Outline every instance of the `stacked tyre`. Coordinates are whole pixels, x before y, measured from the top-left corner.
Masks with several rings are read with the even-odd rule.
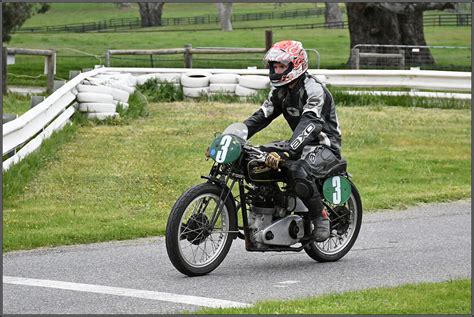
[[[236,90],[236,86],[238,85],[240,75],[236,74],[215,74],[210,77],[209,94],[212,95],[222,94],[227,95],[234,95]]]
[[[122,107],[122,109],[127,110],[129,106],[127,102],[130,94],[127,91],[116,88],[103,85],[90,85],[83,83],[76,86],[78,92],[76,96],[78,103],[78,109],[79,111],[87,114],[87,118],[90,119],[104,120],[108,118],[114,118],[119,116],[117,109],[118,107]]]
[[[208,72],[195,70],[197,71],[193,71],[187,72],[182,74],[180,78],[181,84],[183,87],[183,95],[186,97],[195,98],[199,97],[203,95],[209,95],[209,89],[210,79],[212,74]]]
[[[250,97],[257,94],[259,90],[266,89],[270,87],[270,81],[267,76],[255,75],[243,75],[239,77],[239,83],[236,87],[235,94],[240,97]]]

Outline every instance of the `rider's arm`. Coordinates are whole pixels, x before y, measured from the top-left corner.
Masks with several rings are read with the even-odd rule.
[[[297,126],[294,131],[289,143],[289,148],[291,156],[297,155],[301,152],[305,145],[309,144],[318,138],[323,126],[324,122],[322,113],[324,102],[325,93],[321,85],[311,78],[305,78],[304,85],[307,95],[306,103],[303,108],[303,113]]]
[[[273,96],[274,88],[269,94],[268,98],[265,100],[260,109],[247,119],[244,122],[248,129],[248,140],[255,134],[267,126],[276,118],[282,113],[281,108],[274,104],[274,94]]]

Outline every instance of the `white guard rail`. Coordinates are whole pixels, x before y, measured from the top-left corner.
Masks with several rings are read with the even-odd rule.
[[[39,104],[29,110],[14,120],[3,124],[3,155],[8,153],[28,141],[21,149],[12,156],[3,162],[3,171],[7,170],[11,165],[16,163],[39,147],[44,139],[48,138],[53,132],[62,128],[68,121],[75,111],[74,107],[70,106],[72,102],[76,99],[77,92],[75,87],[86,78],[106,71],[102,68],[99,68],[79,75],[74,78],[61,87]],[[33,140],[31,138],[36,135]]]
[[[23,147],[2,163],[4,171],[40,146],[43,140],[49,137],[53,131],[60,129],[67,123],[75,111],[72,105],[76,98],[77,93],[76,86],[87,78],[106,73],[129,73],[133,75],[141,75],[149,73],[185,73],[194,69],[178,68],[131,68],[103,67],[98,66],[93,70],[76,76],[40,103],[16,119],[3,125],[3,155]],[[405,88],[447,91],[471,91],[471,72],[463,72],[432,71],[416,70],[335,70],[313,69],[309,73],[319,76],[327,84],[344,87],[401,87]],[[268,75],[268,70],[264,69],[198,69],[215,74]],[[441,97],[441,95],[426,94],[430,97]],[[466,96],[470,98],[470,94],[465,94]]]

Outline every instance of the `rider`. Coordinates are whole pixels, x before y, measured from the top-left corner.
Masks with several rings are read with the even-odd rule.
[[[259,110],[243,122],[248,127],[248,139],[268,125],[282,113],[293,132],[289,141],[284,141],[282,150],[278,152],[274,150],[267,155],[265,164],[274,169],[283,167],[294,186],[296,194],[308,208],[310,217],[314,225],[313,236],[317,242],[325,241],[330,236],[330,223],[319,192],[315,184],[314,179],[325,175],[329,169],[340,162],[341,133],[332,95],[319,80],[307,72],[308,66],[307,54],[300,42],[291,40],[285,40],[274,44],[266,54],[264,60],[269,69],[269,75],[272,85],[271,91]]]

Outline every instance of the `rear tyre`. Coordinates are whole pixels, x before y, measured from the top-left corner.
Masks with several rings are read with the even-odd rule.
[[[352,193],[345,205],[333,207],[333,211],[329,212],[329,217],[331,221],[331,235],[325,242],[313,242],[307,245],[304,250],[310,257],[319,262],[332,262],[340,259],[347,254],[354,244],[359,233],[362,221],[362,203],[358,192],[354,185],[352,185]]]
[[[181,196],[173,207],[168,220],[166,231],[166,246],[169,259],[178,271],[189,276],[198,276],[207,274],[219,266],[229,251],[234,235],[230,230],[236,230],[236,215],[231,197],[226,200],[221,212],[218,217],[213,230],[209,230],[209,223],[220,199],[223,188],[217,185],[209,183],[204,183],[192,187]],[[221,196],[225,198],[225,193]]]

